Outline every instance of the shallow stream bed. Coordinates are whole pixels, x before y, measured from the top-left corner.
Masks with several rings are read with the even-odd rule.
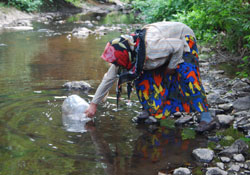
[[[47,24],[33,22],[34,30],[26,31],[3,31],[0,35],[0,153],[0,174],[5,175],[27,174],[82,175],[119,174],[119,175],[138,174],[150,175],[156,174],[161,170],[166,170],[170,172],[175,168],[181,166],[192,167],[196,166],[191,155],[192,150],[198,147],[205,147],[207,143],[204,137],[198,136],[194,139],[182,139],[182,129],[168,129],[162,126],[155,132],[150,132],[147,126],[137,126],[131,122],[131,118],[137,115],[140,110],[140,106],[134,94],[131,105],[126,105],[126,101],[121,101],[120,110],[116,110],[116,100],[109,99],[104,106],[100,106],[93,125],[88,126],[88,132],[82,133],[67,132],[62,124],[62,117],[61,106],[66,95],[77,94],[89,102],[94,92],[108,67],[100,57],[107,41],[120,35],[120,31],[112,31],[103,36],[91,35],[85,39],[68,36],[75,27],[85,26],[81,21],[97,21],[93,27],[104,25],[110,26],[112,20],[116,24],[126,24],[125,29],[135,20],[131,17],[117,14],[104,16],[96,14],[82,16],[78,15],[69,17],[65,19],[57,19]],[[76,91],[67,91],[61,87],[65,82],[83,80],[91,84],[95,89],[87,93]],[[109,96],[115,96],[112,90]],[[126,33],[127,29],[122,30]]]

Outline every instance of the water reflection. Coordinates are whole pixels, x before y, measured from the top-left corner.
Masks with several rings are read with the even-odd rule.
[[[104,133],[100,132],[92,123],[87,123],[87,129],[91,136],[92,141],[96,148],[97,154],[102,156],[101,162],[105,164],[104,168],[106,173],[109,175],[135,175],[140,174],[149,175],[156,174],[158,170],[169,172],[179,166],[194,166],[195,162],[191,158],[191,154],[193,149],[197,148],[197,144],[201,146],[205,146],[205,139],[200,137],[194,143],[194,140],[182,140],[180,130],[171,130],[164,127],[158,127],[155,131],[151,132],[147,130],[147,127],[143,126],[140,128],[142,132],[140,136],[136,140],[132,142],[133,147],[129,149],[133,152],[130,155],[123,150],[116,144],[112,151],[110,148],[110,142],[103,137]]]

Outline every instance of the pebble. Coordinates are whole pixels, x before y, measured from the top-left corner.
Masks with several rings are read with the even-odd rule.
[[[187,168],[180,167],[180,168],[175,169],[173,173],[173,175],[191,175],[191,171]]]
[[[234,154],[233,157],[233,159],[237,161],[237,162],[241,162],[245,161],[245,157],[241,154]]]
[[[247,97],[242,97],[237,99],[237,100],[233,102],[233,106],[237,111],[241,111],[248,110],[250,107],[250,96],[245,96]]]
[[[227,157],[220,157],[220,160],[225,163],[229,163],[231,159]]]
[[[225,125],[231,124],[230,123],[234,118],[234,117],[230,115],[225,115],[221,114],[216,116],[220,124]]]
[[[250,171],[245,170],[245,171],[240,174],[244,175],[250,175]]]
[[[250,160],[247,160],[245,163],[244,168],[250,170]]]
[[[238,172],[240,170],[240,166],[239,165],[233,164],[233,166],[232,164],[228,170],[229,171]]]
[[[226,104],[219,104],[218,106],[219,108],[224,110],[225,111],[230,111],[228,110],[232,109],[233,105],[232,103],[228,103]]]
[[[223,170],[224,170],[225,166],[224,163],[220,162],[218,162],[216,163],[217,167],[218,167]]]
[[[192,120],[192,116],[188,116],[190,115],[182,117],[181,117],[175,121],[175,124],[178,125],[184,124]]]
[[[203,163],[208,163],[212,161],[214,157],[214,151],[209,149],[203,148],[199,148],[194,150],[193,151],[192,153],[196,160]]]
[[[209,167],[211,168],[207,168],[206,175],[227,175],[228,173],[226,171],[222,170],[217,167]]]
[[[174,117],[181,117],[182,115],[182,113],[180,112],[176,112],[172,115],[174,115]]]
[[[0,43],[0,47],[7,46],[6,44]]]

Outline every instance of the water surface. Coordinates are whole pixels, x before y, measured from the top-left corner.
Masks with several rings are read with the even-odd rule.
[[[162,127],[155,132],[150,132],[146,126],[137,126],[130,121],[141,109],[134,93],[131,107],[126,105],[126,101],[121,101],[120,110],[116,110],[115,100],[110,99],[105,104],[100,106],[95,121],[87,126],[88,132],[84,133],[67,132],[62,124],[62,117],[61,106],[64,99],[59,97],[77,94],[89,102],[91,98],[86,93],[78,91],[68,91],[60,87],[67,81],[85,80],[95,88],[88,94],[93,94],[109,65],[102,60],[100,56],[107,41],[120,35],[120,31],[114,31],[100,37],[93,35],[83,39],[68,37],[73,28],[86,25],[74,21],[95,20],[97,16],[101,16],[101,20],[93,26],[93,30],[97,25],[128,24],[133,23],[134,19],[128,16],[114,14],[105,16],[99,14],[84,15],[78,15],[62,19],[56,19],[50,24],[34,23],[34,31],[5,31],[0,34],[0,42],[7,46],[0,46],[0,174],[6,175],[25,174],[60,174],[85,175],[117,174],[121,175],[134,174],[140,174],[149,175],[156,174],[161,170],[170,171],[179,166],[193,166],[194,162],[191,156],[192,150],[197,147],[207,145],[203,137],[187,140],[183,140],[181,136],[181,129],[172,130]],[[66,23],[59,23],[60,20],[66,20]],[[110,95],[115,96],[112,90]],[[130,24],[124,27],[129,28]],[[123,32],[128,31],[124,28]]]

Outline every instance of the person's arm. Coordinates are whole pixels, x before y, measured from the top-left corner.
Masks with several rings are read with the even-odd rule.
[[[93,117],[94,116],[96,112],[97,106],[102,100],[108,92],[114,83],[117,79],[118,67],[112,64],[109,69],[107,73],[104,76],[102,80],[102,81],[98,87],[92,100],[89,107],[85,112],[86,116],[91,117]]]

